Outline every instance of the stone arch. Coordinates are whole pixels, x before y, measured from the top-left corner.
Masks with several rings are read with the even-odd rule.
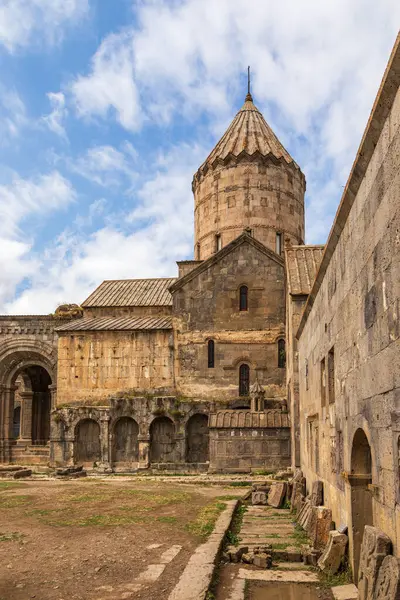
[[[55,350],[51,345],[38,341],[20,339],[3,342],[0,352],[0,402],[4,409],[0,413],[0,437],[3,441],[2,447],[3,451],[0,460],[12,460],[12,447],[20,440],[24,446],[32,444],[41,445],[46,445],[50,438],[50,415],[52,400],[52,393],[56,376],[56,367]],[[17,438],[17,429],[14,425],[14,410],[16,406],[21,406],[20,425]]]
[[[150,429],[150,463],[161,463],[174,462],[176,443],[174,422],[168,417],[164,416],[162,417],[157,417],[151,422]]]
[[[188,419],[186,427],[186,462],[191,463],[205,463],[209,461],[209,440],[208,417],[205,413],[196,413]]]
[[[78,422],[75,428],[75,436],[74,459],[74,463],[93,464],[101,461],[100,430],[99,423],[93,419],[89,418],[84,418]]]
[[[350,552],[354,576],[356,583],[358,580],[358,573],[362,541],[365,525],[373,525],[372,496],[368,486],[372,481],[372,454],[370,445],[367,436],[362,428],[358,428],[355,433],[353,439],[351,453],[351,461],[349,479],[351,494],[351,517],[352,521],[350,531]]]
[[[112,460],[113,464],[126,465],[130,465],[133,463],[137,463],[139,459],[139,444],[138,440],[139,430],[139,424],[132,418],[127,416],[123,416],[118,418],[114,425],[112,435]]]

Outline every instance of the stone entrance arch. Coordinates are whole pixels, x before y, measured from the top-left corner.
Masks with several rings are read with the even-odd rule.
[[[50,438],[50,415],[55,385],[54,358],[52,354],[52,349],[44,345],[43,352],[39,344],[6,342],[0,352],[0,461],[9,462],[17,460],[19,455],[16,451],[24,453],[26,448],[32,445],[41,446],[46,446]]]
[[[116,422],[113,430],[112,461],[114,464],[125,465],[130,465],[133,463],[137,463],[139,459],[139,445],[138,441],[139,427],[137,423],[133,418],[127,417],[121,417]]]
[[[86,418],[88,419],[83,419],[77,423],[75,431],[74,463],[87,464],[92,465],[101,461],[100,428],[99,424],[94,419]]]
[[[176,445],[174,424],[170,418],[166,417],[158,417],[152,421],[150,428],[150,463],[161,463],[174,462],[174,457]]]
[[[368,487],[372,480],[372,458],[370,445],[363,429],[359,428],[355,433],[353,440],[351,455],[351,472],[349,476],[349,480],[351,492],[351,515],[352,523],[349,529],[350,539],[350,553],[354,578],[357,583],[361,548],[365,525],[373,525],[372,496]]]
[[[186,462],[191,463],[205,463],[209,461],[209,441],[208,416],[204,414],[194,414],[188,421],[186,429]]]

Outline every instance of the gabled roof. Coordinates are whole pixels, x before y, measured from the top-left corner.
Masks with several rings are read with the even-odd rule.
[[[163,330],[172,328],[172,317],[153,317],[86,317],[75,320],[55,329],[58,332],[92,331],[123,330]]]
[[[95,291],[83,302],[82,307],[86,308],[91,307],[107,307],[111,306],[115,307],[132,306],[167,306],[172,305],[172,299],[168,289],[176,280],[176,278],[160,278],[156,279],[104,280]]]
[[[247,94],[245,101],[242,107],[238,112],[228,128],[197,172],[195,176],[199,176],[207,169],[220,161],[224,161],[229,157],[239,157],[243,155],[250,157],[257,155],[261,158],[269,156],[279,160],[283,160],[288,164],[292,164],[296,169],[300,169],[288,152],[283,146],[265,120],[262,114],[254,104],[251,94]]]
[[[169,288],[172,294],[181,288],[204,271],[220,261],[224,257],[229,254],[242,244],[247,243],[255,247],[259,251],[266,255],[284,268],[284,262],[283,258],[268,248],[245,231],[241,235],[206,260],[202,261],[200,265],[189,272],[189,273],[177,280]]]
[[[285,252],[286,268],[288,284],[288,290],[291,295],[309,295],[321,262],[324,249],[324,245],[297,245],[285,248]]]

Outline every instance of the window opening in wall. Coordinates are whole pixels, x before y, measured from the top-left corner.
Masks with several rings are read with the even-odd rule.
[[[241,286],[239,292],[240,297],[239,302],[239,307],[240,311],[247,311],[248,309],[248,287],[246,286]]]
[[[328,354],[328,392],[329,404],[333,404],[335,401],[335,375],[334,352],[334,347],[332,347]]]
[[[320,366],[320,375],[321,397],[321,406],[325,406],[326,404],[326,370],[325,359],[324,357],[321,361]]]
[[[306,390],[310,389],[309,388],[309,373],[308,362],[306,358],[305,363],[305,376]]]
[[[250,381],[250,369],[248,365],[246,364],[241,364],[239,370],[239,395],[241,396],[245,396],[249,395]]]
[[[283,339],[279,339],[278,342],[278,367],[281,368],[285,368],[286,366],[286,359],[285,340]]]
[[[208,368],[214,368],[215,360],[215,345],[214,340],[209,340],[208,343]]]
[[[200,260],[200,243],[197,243],[196,246],[196,259],[199,260]]]
[[[276,234],[276,253],[279,255],[283,254],[282,253],[282,233],[278,232]]]
[[[222,241],[220,233],[215,236],[215,251],[218,252],[222,247]]]

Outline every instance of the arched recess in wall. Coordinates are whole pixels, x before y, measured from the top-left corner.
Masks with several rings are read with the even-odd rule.
[[[167,417],[157,417],[152,422],[150,428],[150,463],[161,463],[174,462],[175,456],[174,457],[176,444],[175,437],[175,426],[171,419]]]
[[[209,461],[209,439],[208,416],[204,414],[194,414],[189,419],[186,428],[186,462],[191,463],[205,463]]]
[[[133,418],[127,417],[121,417],[116,422],[113,431],[112,460],[113,463],[128,464],[137,462],[139,458],[139,450],[138,441],[139,427],[137,423]]]
[[[352,565],[355,581],[358,582],[358,573],[362,541],[365,525],[373,525],[373,520],[372,499],[371,492],[368,487],[372,480],[372,457],[370,445],[367,437],[363,429],[359,428],[354,435],[351,454],[351,472],[349,476],[349,480],[351,487],[351,516],[352,520],[350,534],[350,545]]]
[[[11,340],[4,343],[0,352],[0,403],[3,409],[0,413],[0,436],[6,441],[3,446],[4,458],[10,460],[12,454],[6,455],[8,443],[11,452],[12,441],[20,439],[27,445],[46,445],[50,438],[51,387],[55,379],[55,365],[54,350],[51,346],[41,343],[35,343],[31,340]]]
[[[286,346],[285,341],[283,338],[279,338],[281,339],[278,339],[278,368],[285,368],[286,366]]]
[[[83,419],[77,423],[75,430],[75,438],[74,459],[75,463],[89,463],[91,464],[100,462],[101,458],[100,433],[100,426],[95,420],[87,418],[89,419]]]

